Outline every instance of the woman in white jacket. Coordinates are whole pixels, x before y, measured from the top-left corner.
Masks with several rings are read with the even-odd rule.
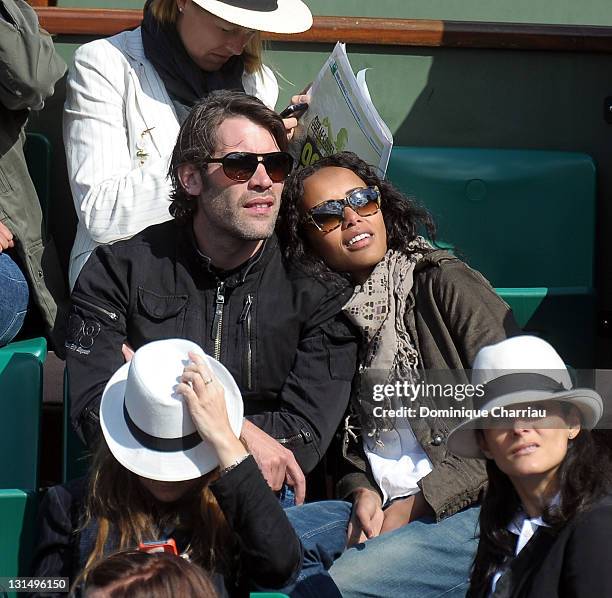
[[[70,183],[78,219],[77,232],[70,259],[69,281],[72,289],[81,269],[97,245],[128,238],[147,227],[170,219],[167,168],[180,124],[194,102],[216,89],[240,89],[259,98],[273,109],[279,92],[273,72],[261,62],[261,32],[295,33],[307,30],[312,25],[312,15],[302,0],[255,0],[247,4],[242,0],[147,0],[141,27],[83,45],[76,52],[67,83],[67,95],[64,110],[64,138]],[[294,119],[288,119],[287,126],[295,125]]]

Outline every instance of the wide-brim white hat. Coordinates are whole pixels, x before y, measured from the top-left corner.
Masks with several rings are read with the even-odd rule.
[[[243,404],[240,391],[232,376],[220,362],[205,354],[197,344],[183,339],[168,339],[149,343],[138,349],[130,362],[123,365],[110,379],[103,392],[100,408],[100,421],[103,434],[111,453],[125,468],[142,477],[162,481],[181,481],[197,478],[213,470],[218,464],[216,450],[200,436],[194,424],[183,396],[174,391],[185,366],[190,362],[188,353],[193,352],[202,356],[224,389],[224,396],[230,425],[235,435],[239,438],[243,419]]]
[[[586,429],[594,428],[603,415],[603,400],[596,391],[586,388],[572,388],[571,377],[562,359],[551,345],[541,338],[526,335],[511,338],[481,349],[475,358],[472,374],[472,385],[482,385],[485,391],[481,399],[474,398],[474,412],[490,412],[496,408],[508,408],[550,400],[569,403],[577,408],[581,417],[581,426]],[[477,441],[476,429],[487,428],[487,418],[474,416],[461,423],[450,432],[446,441],[448,450],[460,456],[472,458],[485,458]]]
[[[300,0],[192,0],[198,5],[207,11],[231,23],[236,24],[248,29],[276,33],[298,33],[306,31],[311,28],[313,21],[311,12],[307,5]]]

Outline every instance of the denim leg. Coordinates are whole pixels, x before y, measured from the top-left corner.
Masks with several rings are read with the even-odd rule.
[[[286,484],[284,484],[282,488],[278,494],[279,501],[282,508],[285,509],[295,506],[295,495],[294,491],[292,487]]]
[[[28,288],[26,279],[16,263],[5,252],[0,252],[0,346],[7,344],[14,338],[21,328],[27,311],[28,299]]]
[[[349,549],[333,564],[330,573],[344,598],[398,597],[409,598],[463,598],[466,594],[470,569],[477,547],[476,533],[480,508],[472,507],[436,523],[432,520],[418,520],[391,532],[377,537]]]
[[[295,585],[282,590],[294,598],[340,598],[340,593],[329,575],[328,570],[334,560],[341,555],[346,545],[347,529],[351,511],[351,504],[344,501],[321,501],[285,509],[286,514],[301,541],[304,548],[304,565]]]

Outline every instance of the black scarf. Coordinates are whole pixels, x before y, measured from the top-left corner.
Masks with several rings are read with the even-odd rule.
[[[218,71],[208,72],[200,69],[187,53],[177,32],[174,24],[162,24],[157,21],[150,10],[151,0],[145,3],[141,32],[145,55],[152,64],[161,78],[169,95],[172,100],[180,123],[184,121],[194,103],[205,97],[212,91],[222,89],[243,90],[242,77],[244,69],[244,60],[242,56],[233,56]]]

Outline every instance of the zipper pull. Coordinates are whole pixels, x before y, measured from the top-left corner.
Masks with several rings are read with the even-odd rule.
[[[221,319],[222,318],[225,300],[224,295],[224,282],[219,282],[218,286],[216,290],[215,312],[212,325],[211,335],[213,340],[216,340],[220,333],[220,329]]]
[[[239,320],[239,322],[244,322],[246,319],[250,311],[252,304],[253,300],[252,298],[252,294],[247,294],[241,314]]]

